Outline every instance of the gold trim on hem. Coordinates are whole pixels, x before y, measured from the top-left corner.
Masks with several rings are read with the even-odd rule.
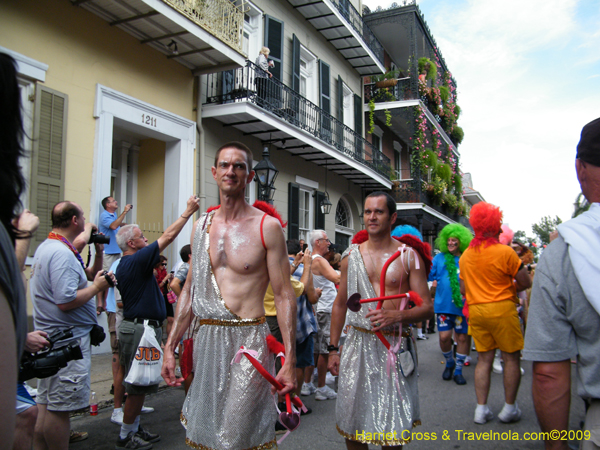
[[[364,333],[371,334],[375,334],[375,332],[361,327],[355,326],[351,326],[358,331]],[[381,333],[385,336],[393,336],[398,337],[399,333],[398,331],[381,331]],[[411,337],[411,331],[409,330],[407,331],[403,331],[402,333],[402,337],[407,337],[405,338]]]
[[[266,322],[266,318],[267,317],[263,316],[258,318],[253,318],[233,320],[209,319],[200,319],[199,322],[200,325],[205,325],[228,326],[234,327],[239,326],[254,326],[262,324]]]
[[[275,439],[271,441],[261,445],[249,448],[242,450],[260,450],[277,449],[277,443]],[[200,450],[216,450],[214,449],[194,442],[186,437],[185,443],[189,446],[195,449]]]
[[[344,432],[336,423],[336,428],[339,434],[346,439],[357,442],[381,446],[401,446],[410,443],[412,439],[399,439],[387,440],[365,439],[357,438],[357,434],[351,434]],[[419,425],[421,425],[421,421],[420,420],[413,422],[412,429]],[[371,433],[374,434],[381,434],[379,433]]]

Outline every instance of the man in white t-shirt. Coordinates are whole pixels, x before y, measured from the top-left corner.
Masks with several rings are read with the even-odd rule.
[[[309,242],[313,252],[313,259],[312,268],[314,287],[322,289],[322,294],[317,304],[317,318],[318,331],[315,337],[314,350],[317,357],[318,383],[315,400],[323,400],[334,399],[338,396],[335,391],[326,385],[326,378],[329,352],[328,347],[330,340],[331,313],[333,304],[337,294],[335,285],[340,283],[340,273],[334,270],[324,256],[328,253],[331,242],[327,237],[327,233],[323,230],[313,230],[309,236]]]

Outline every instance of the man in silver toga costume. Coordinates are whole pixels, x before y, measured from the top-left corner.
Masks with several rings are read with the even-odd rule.
[[[347,309],[346,302],[349,296],[357,292],[365,299],[379,296],[381,271],[384,264],[403,244],[390,237],[391,227],[396,219],[396,205],[392,197],[383,192],[374,192],[365,199],[364,217],[368,239],[359,245],[353,244],[343,255],[340,288],[333,307],[332,316],[329,368],[333,374],[340,373],[336,413],[337,430],[345,438],[348,449],[368,449],[368,444],[386,447],[400,446],[410,441],[411,428],[419,423],[419,411],[415,349],[408,324],[429,319],[434,314],[427,283],[426,265],[419,252],[406,247],[404,253],[389,266],[385,280],[385,296],[414,291],[423,298],[423,305],[407,310],[398,310],[400,299],[385,301],[382,310],[375,311],[376,303],[363,305],[358,313],[348,312],[347,323],[351,327],[344,345],[341,361],[337,348]],[[397,362],[392,362],[384,345],[373,331],[381,331],[393,347],[398,346],[395,352]],[[389,376],[387,368],[389,357],[390,361]]]
[[[212,172],[220,191],[221,204],[219,208],[202,215],[195,225],[191,243],[192,259],[186,282],[178,303],[174,326],[165,347],[163,376],[169,385],[180,385],[184,379],[175,377],[174,350],[195,315],[201,324],[194,340],[194,378],[183,406],[181,420],[186,428],[186,443],[194,448],[227,450],[259,448],[263,449],[276,448],[275,431],[276,410],[270,386],[244,356],[239,363],[230,364],[242,345],[257,352],[257,359],[273,374],[275,360],[265,344],[269,329],[266,323],[263,299],[270,280],[275,296],[275,306],[286,352],[286,361],[276,378],[285,386],[278,394],[290,393],[296,388],[295,363],[296,298],[290,283],[289,265],[283,231],[279,221],[246,203],[244,197],[245,188],[255,175],[251,169],[252,153],[244,144],[233,142],[224,145],[217,151]]]

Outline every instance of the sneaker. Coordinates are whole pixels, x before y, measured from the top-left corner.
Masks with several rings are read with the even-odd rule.
[[[423,335],[419,335],[418,337],[417,335],[417,340],[427,340],[428,338],[427,336]]]
[[[499,374],[503,373],[503,368],[501,362],[499,358],[494,358],[493,365],[493,372]]]
[[[89,438],[88,432],[71,430],[70,433],[69,443],[73,443],[78,442],[85,440]]]
[[[335,383],[335,376],[328,372],[326,375],[326,384],[329,384],[334,385]]]
[[[305,412],[301,410],[300,409],[300,414],[301,416],[310,414],[312,413],[312,409],[308,407],[306,407],[306,412]]]
[[[308,396],[313,394],[316,390],[316,388],[312,382],[308,383],[303,383],[301,390],[301,395],[304,396]]]
[[[141,412],[143,414],[151,413],[154,412],[154,408],[153,407],[149,407],[143,406]]]
[[[493,419],[494,415],[488,407],[487,410],[481,411],[478,409],[476,409],[474,417],[474,422],[478,424],[484,424],[488,421]]]
[[[337,398],[337,393],[332,389],[328,386],[326,385],[323,387],[317,388],[316,391],[315,400],[326,400],[333,399]]]
[[[37,391],[37,389],[30,386],[29,386],[27,382],[25,382],[24,385],[25,388],[28,393],[32,398],[37,396],[38,389]]]
[[[506,412],[505,408],[504,406],[502,410],[499,414],[498,417],[501,422],[508,423],[519,421],[521,417],[522,413],[517,404],[515,402],[515,407],[513,411],[511,412]]]
[[[111,422],[116,424],[118,425],[122,425],[123,420],[123,416],[124,414],[122,408],[120,409],[114,409],[111,416]]]
[[[152,448],[152,444],[146,441],[139,437],[136,433],[132,431],[128,435],[125,439],[118,438],[115,447],[116,450],[125,449],[129,449],[144,450]]]
[[[161,438],[159,434],[155,434],[151,433],[147,430],[146,430],[140,425],[139,424],[138,430],[135,434],[140,438],[145,441],[151,443],[158,442]]]

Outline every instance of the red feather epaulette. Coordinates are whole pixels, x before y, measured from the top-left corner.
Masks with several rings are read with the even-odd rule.
[[[277,219],[280,223],[283,229],[287,226],[287,222],[284,223],[279,213],[275,207],[263,201],[258,201],[258,200],[254,202],[253,207],[254,207]]]
[[[356,233],[352,239],[351,243],[354,244],[360,244],[368,240],[368,234],[366,230],[362,230],[357,233]]]
[[[287,222],[283,222],[281,216],[274,206],[262,201],[255,201],[252,206],[277,219],[280,223],[283,229],[287,226]],[[215,206],[212,206],[208,208],[206,212],[209,213],[220,208],[220,204]]]
[[[408,234],[406,234],[400,237],[394,237],[394,238],[407,245],[411,247],[416,251],[417,251],[423,260],[424,264],[425,264],[426,274],[428,276],[431,269],[432,261],[431,252],[431,248],[429,244],[423,242],[415,236]]]

